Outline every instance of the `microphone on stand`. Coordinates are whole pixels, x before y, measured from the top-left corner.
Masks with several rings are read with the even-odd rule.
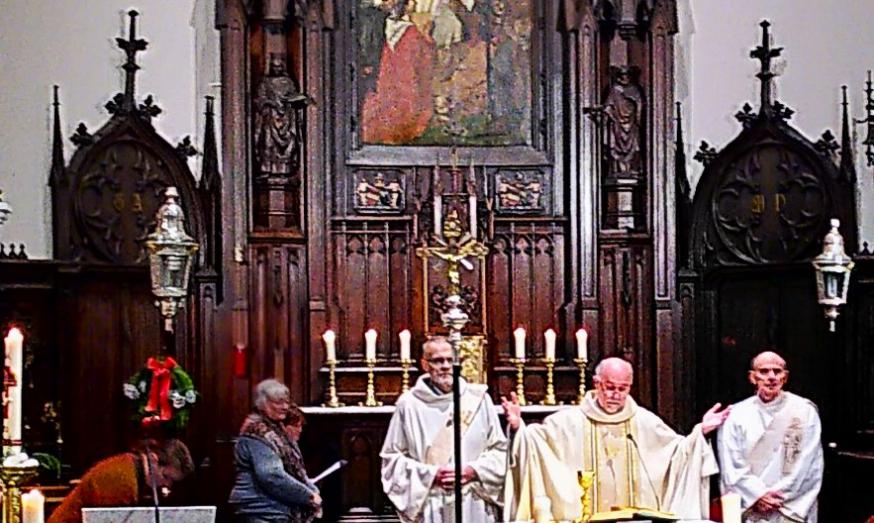
[[[156,471],[157,463],[153,465],[150,447],[147,442],[145,447],[146,453],[146,462],[148,469],[147,473],[149,478],[151,488],[153,496],[154,510],[154,523],[160,523],[159,496],[157,485]]]
[[[627,439],[631,442],[638,456],[640,462],[656,500],[656,507],[657,511],[661,512],[661,506],[658,492],[655,488],[654,483],[646,465],[638,444],[632,434],[626,434]]]

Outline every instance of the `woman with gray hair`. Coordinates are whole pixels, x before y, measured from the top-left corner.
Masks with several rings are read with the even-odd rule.
[[[295,440],[289,437],[283,424],[291,406],[289,388],[275,379],[268,379],[259,383],[254,389],[255,409],[244,421],[235,448],[236,480],[229,499],[241,523],[303,523],[311,521],[320,513],[321,501],[318,490],[306,475],[299,462],[300,451]]]

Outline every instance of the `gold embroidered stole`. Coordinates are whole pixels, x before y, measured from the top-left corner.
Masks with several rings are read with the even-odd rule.
[[[453,427],[453,409],[450,407],[448,418],[426,450],[425,463],[441,466],[447,464],[452,457],[454,450]],[[460,404],[461,412],[461,435],[463,439],[475,416],[483,402],[487,389],[485,385],[475,384],[468,384],[461,398]]]
[[[640,501],[637,496],[639,459],[628,436],[637,437],[636,424],[633,420],[636,409],[636,405],[630,397],[623,411],[613,414],[607,414],[597,406],[593,391],[589,392],[582,408],[589,426],[583,435],[583,464],[586,470],[595,472],[592,495],[594,512],[610,511],[616,506],[635,507]],[[612,492],[607,491],[612,488]]]
[[[802,414],[799,409],[800,403],[795,401],[789,393],[784,392],[783,405],[774,413],[772,421],[765,429],[761,437],[755,442],[748,455],[751,473],[759,477],[767,467],[776,457],[781,445],[785,443],[782,459],[783,463],[782,470],[783,475],[790,473],[800,450],[801,439],[803,430],[802,421]]]

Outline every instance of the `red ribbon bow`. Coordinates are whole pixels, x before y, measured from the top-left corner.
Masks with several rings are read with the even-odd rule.
[[[145,409],[146,412],[153,412],[158,415],[152,417],[152,421],[156,418],[162,421],[166,421],[172,419],[172,410],[169,398],[169,392],[171,384],[171,376],[170,371],[178,365],[173,358],[168,357],[160,361],[153,357],[148,359],[146,367],[153,372],[150,388],[149,399]]]

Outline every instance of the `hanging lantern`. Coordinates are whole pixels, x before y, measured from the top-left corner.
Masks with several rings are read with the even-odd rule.
[[[165,320],[164,327],[167,332],[173,332],[173,319],[178,309],[182,307],[187,296],[188,283],[194,256],[198,249],[198,244],[186,233],[184,224],[185,218],[183,210],[178,202],[179,194],[176,188],[171,186],[166,188],[164,195],[166,199],[157,212],[155,232],[149,235],[146,244],[149,252],[150,272],[152,291],[157,299],[156,304]]]
[[[817,286],[817,301],[824,309],[825,316],[829,323],[830,332],[835,332],[835,321],[839,315],[838,307],[847,304],[847,295],[851,273],[854,263],[844,250],[844,240],[838,230],[841,221],[832,218],[831,222],[831,230],[825,235],[823,252],[814,259],[812,263],[815,269]]]

